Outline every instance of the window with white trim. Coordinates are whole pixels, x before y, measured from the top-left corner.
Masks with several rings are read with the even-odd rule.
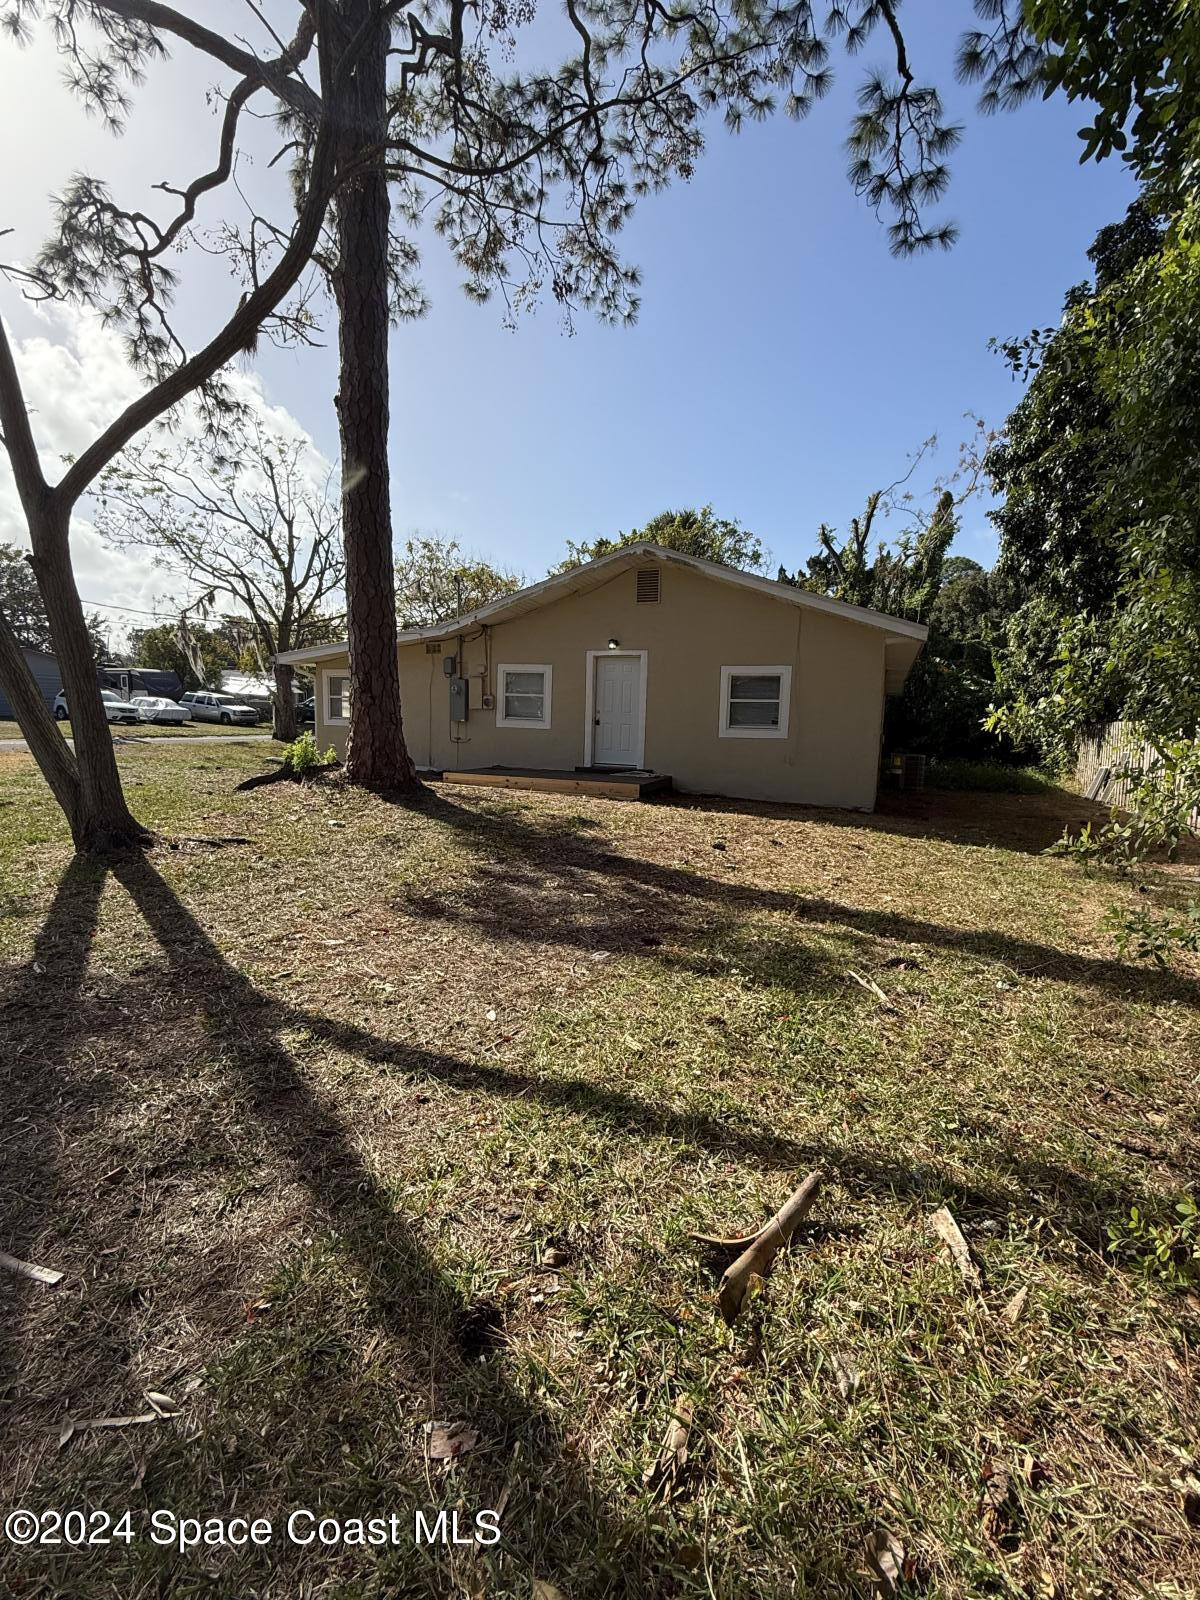
[[[552,667],[546,664],[503,664],[497,666],[497,727],[551,728]]]
[[[326,674],[326,721],[332,723],[348,722],[350,707],[350,681],[349,674]]]
[[[786,665],[722,666],[719,730],[720,737],[741,738],[786,738],[788,731],[791,676],[791,667]]]

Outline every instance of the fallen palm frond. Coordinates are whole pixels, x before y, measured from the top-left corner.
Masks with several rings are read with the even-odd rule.
[[[62,1272],[49,1269],[19,1259],[4,1252],[0,1252],[0,1269],[52,1287],[58,1284],[64,1276]]]
[[[752,1279],[765,1277],[778,1250],[786,1244],[809,1210],[824,1177],[822,1169],[814,1169],[758,1234],[728,1239],[705,1235],[694,1235],[698,1241],[711,1246],[742,1247],[739,1255],[722,1276],[718,1293],[719,1306],[727,1323],[732,1323],[740,1312]]]
[[[678,1490],[688,1459],[690,1434],[694,1413],[694,1403],[684,1396],[675,1403],[662,1445],[656,1458],[643,1473],[643,1482],[654,1494],[664,1500],[670,1499]]]

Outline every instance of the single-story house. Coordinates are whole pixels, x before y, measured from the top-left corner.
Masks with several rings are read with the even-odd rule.
[[[647,769],[669,776],[680,791],[868,810],[875,804],[885,697],[900,692],[927,635],[927,627],[643,542],[629,545],[439,625],[403,631],[398,644],[402,711],[408,747],[417,766],[456,774],[500,767],[572,774]],[[315,669],[317,742],[344,754],[349,720],[348,652],[342,642],[289,652],[279,659]]]
[[[62,679],[56,656],[49,652],[30,647],[21,647],[20,652],[37,683],[40,691],[48,706],[52,707],[55,699],[62,688]],[[0,689],[0,719],[11,720],[14,716],[13,709],[5,694]]]

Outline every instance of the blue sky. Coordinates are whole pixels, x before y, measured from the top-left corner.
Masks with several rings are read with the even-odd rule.
[[[971,9],[929,2],[904,9],[914,70],[942,87],[950,115],[967,126],[944,209],[962,231],[953,251],[898,261],[889,256],[884,229],[847,184],[843,145],[858,83],[870,65],[887,62],[882,36],[856,61],[833,52],[837,86],[802,124],[778,117],[731,137],[716,123],[695,179],[642,202],[623,244],[644,272],[642,315],[634,327],[604,328],[581,312],[569,337],[553,304],[506,330],[499,307],[470,303],[438,242],[427,240],[424,274],[433,309],[392,336],[393,521],[397,541],[418,530],[456,537],[467,548],[538,578],[561,556],[565,541],[630,528],[665,508],[709,503],[760,534],[775,558],[793,568],[811,549],[821,520],[843,527],[871,490],[897,478],[924,437],[939,434],[941,454],[913,487],[952,465],[972,412],[997,425],[1020,394],[987,340],[1056,321],[1066,288],[1088,274],[1085,251],[1098,227],[1121,216],[1133,190],[1120,165],[1079,167],[1076,131],[1087,112],[1058,100],[987,120],[974,113],[972,91],[952,82],[953,42]],[[0,139],[11,148],[33,111],[47,135],[7,177],[3,224],[17,226],[18,255],[46,233],[48,195],[79,165],[104,172],[128,201],[148,196],[147,184],[191,174],[211,139],[213,112],[201,109],[211,70],[181,52],[138,91],[128,134],[114,144],[61,92],[54,53],[44,45],[0,56]],[[257,365],[268,403],[288,408],[329,456],[336,456],[334,327],[327,318],[324,349],[261,353]],[[95,362],[82,361],[67,393],[60,376],[77,358],[54,355],[54,332],[7,290],[1,305],[19,338],[49,340],[34,353],[46,371],[41,393],[111,416],[123,383],[110,366],[93,392]],[[115,558],[81,527],[78,558],[85,598],[137,606],[167,592],[168,580]],[[219,268],[192,264],[181,324],[199,335],[232,291]],[[990,562],[996,544],[980,498],[967,508],[958,551]],[[77,449],[69,419],[52,416],[45,401],[46,431]],[[547,12],[536,26],[561,49],[565,28]]]
[[[582,314],[567,337],[552,305],[505,331],[498,306],[476,308],[458,289],[452,266],[431,250],[426,276],[434,305],[425,320],[398,330],[392,339],[394,511],[398,538],[418,528],[453,535],[482,553],[538,575],[561,554],[563,540],[630,528],[667,506],[706,502],[755,530],[789,567],[813,547],[813,530],[823,519],[843,526],[872,488],[894,480],[922,439],[936,431],[942,442],[938,466],[949,468],[968,429],[965,411],[999,423],[1020,393],[987,340],[1056,321],[1065,289],[1088,273],[1085,251],[1098,227],[1122,215],[1134,192],[1120,165],[1078,165],[1080,109],[1059,101],[984,120],[974,112],[972,92],[951,80],[952,35],[914,6],[906,19],[914,61],[943,86],[948,108],[966,127],[945,209],[962,227],[953,251],[898,261],[889,256],[883,229],[844,177],[842,145],[857,83],[883,46],[857,61],[838,60],[835,92],[799,125],[780,117],[732,137],[716,126],[695,180],[642,202],[624,246],[644,270],[642,315],[632,328],[606,329]],[[290,405],[319,437],[330,437],[310,354],[297,357]],[[967,508],[958,550],[989,562],[996,544],[978,499]]]

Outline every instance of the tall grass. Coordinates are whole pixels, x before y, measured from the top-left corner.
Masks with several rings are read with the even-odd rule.
[[[936,758],[930,761],[927,772],[928,787],[946,790],[1028,794],[1045,794],[1060,786],[1052,774],[1033,767],[1018,768],[994,761],[951,758]]]

